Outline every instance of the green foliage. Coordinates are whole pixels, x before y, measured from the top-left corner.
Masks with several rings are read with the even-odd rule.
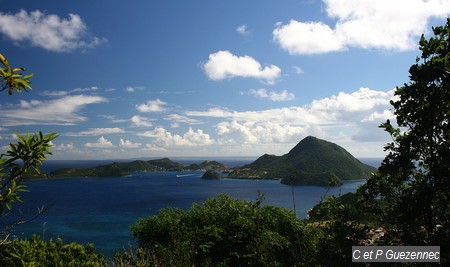
[[[45,160],[47,155],[51,154],[51,148],[52,146],[51,141],[55,139],[58,135],[55,133],[51,133],[44,136],[42,132],[38,132],[40,133],[28,134],[24,136],[20,134],[16,134],[19,141],[15,144],[10,144],[10,148],[3,156],[9,157],[4,164],[8,167],[13,167],[12,172],[19,172],[23,170],[21,174],[31,168],[35,169],[36,171],[40,172],[39,166]],[[22,166],[17,165],[15,161],[20,160],[23,162]]]
[[[337,203],[339,203],[339,205],[350,205],[355,196],[355,194],[351,192],[348,193],[338,197],[333,196],[329,196],[324,198],[325,201],[322,201],[314,206],[308,213],[308,218],[311,220],[327,220],[332,219],[333,216],[332,211],[332,206],[336,204]]]
[[[57,137],[57,134],[51,133],[44,136],[42,132],[24,135],[16,134],[18,141],[16,144],[10,144],[10,149],[4,154],[0,155],[0,215],[3,215],[5,211],[5,206],[8,210],[12,208],[12,203],[16,201],[20,201],[20,197],[19,193],[25,191],[25,186],[21,184],[21,179],[25,173],[32,169],[40,173],[39,167],[45,159],[47,155],[51,154],[51,141]]]
[[[0,53],[0,84],[1,86],[0,91],[8,89],[9,95],[12,95],[13,91],[21,92],[23,90],[31,90],[30,79],[34,74],[28,74],[23,76],[22,72],[25,71],[25,68],[12,68],[6,58]]]
[[[343,200],[333,196],[327,198],[324,204],[322,211],[326,211],[327,222],[320,226],[323,234],[319,237],[318,246],[318,251],[316,256],[321,266],[347,266],[352,265],[351,252],[351,246],[361,245],[361,241],[366,239],[368,230],[368,227],[361,225],[355,221],[348,220],[352,215],[352,205],[344,204]]]
[[[393,141],[384,147],[388,153],[377,174],[370,178],[367,182],[358,192],[364,199],[359,203],[370,209],[375,209],[377,200],[383,202],[383,209],[378,209],[379,219],[378,224],[383,226],[398,229],[401,243],[409,245],[441,245],[441,263],[450,261],[450,234],[450,123],[450,17],[445,25],[433,28],[434,35],[427,40],[423,35],[418,46],[422,52],[410,69],[410,82],[395,90],[396,99],[391,101],[398,126],[394,126],[389,120],[380,126],[391,135]]]
[[[131,229],[138,242],[139,250],[133,257],[129,254],[116,256],[118,261],[128,260],[133,263],[146,262],[164,266],[168,265],[185,266],[191,265],[206,266],[290,266],[314,264],[314,258],[315,244],[312,231],[301,221],[296,218],[292,211],[272,206],[261,206],[262,196],[255,202],[232,199],[225,195],[221,195],[217,198],[208,199],[203,205],[194,204],[188,211],[177,209],[161,209],[159,215],[142,218]],[[147,259],[142,259],[144,254]]]
[[[336,174],[332,172],[326,172],[308,173],[300,170],[291,174],[293,178],[283,178],[280,182],[284,184],[305,185],[327,186],[339,186],[343,184],[342,180],[338,178]]]
[[[136,267],[159,266],[165,266],[162,261],[156,258],[156,256],[148,251],[142,248],[138,248],[124,253],[116,253],[114,260],[114,266],[119,266],[123,267],[130,266]],[[173,263],[172,266],[176,266]]]
[[[47,241],[43,241],[34,235],[30,240],[14,240],[7,244],[0,245],[0,266],[73,266],[106,266],[106,260],[101,254],[97,254],[93,245],[89,244],[85,247],[76,243],[64,244],[61,239]]]
[[[310,136],[305,138],[288,153],[282,156],[277,156],[265,154],[252,163],[237,169],[230,173],[228,177],[247,178],[282,178],[282,183],[291,185],[292,183],[296,185],[318,185],[325,186],[329,185],[330,181],[337,181],[336,185],[340,184],[339,180],[351,180],[368,178],[371,173],[376,171],[376,169],[360,162],[344,149],[338,145]],[[290,179],[293,174],[294,180]]]

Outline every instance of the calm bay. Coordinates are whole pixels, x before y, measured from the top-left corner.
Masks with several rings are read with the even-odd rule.
[[[65,243],[74,241],[82,244],[93,243],[98,251],[110,257],[117,251],[126,250],[135,245],[129,227],[137,222],[138,218],[156,214],[160,208],[173,207],[187,209],[194,203],[201,203],[211,197],[216,197],[220,194],[227,194],[232,197],[252,201],[256,200],[259,192],[265,195],[264,203],[294,210],[292,190],[291,186],[280,184],[278,180],[257,180],[237,179],[201,180],[202,171],[186,171],[184,172],[137,172],[125,177],[55,179],[26,181],[27,188],[30,192],[22,194],[24,203],[16,204],[14,211],[21,210],[25,215],[35,213],[37,209],[45,205],[52,205],[47,211],[31,222],[15,227],[12,234],[19,238],[27,238],[34,234],[40,235],[45,240],[61,237]],[[297,217],[304,219],[307,215],[307,211],[320,201],[326,195],[337,195],[354,192],[365,180],[358,180],[344,183],[341,187],[326,188],[315,186],[294,186],[294,194]],[[7,219],[10,220],[19,214],[15,213]]]

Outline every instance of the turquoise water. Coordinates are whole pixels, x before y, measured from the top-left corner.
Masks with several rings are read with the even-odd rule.
[[[24,204],[17,204],[14,210],[21,209],[24,214],[34,213],[39,207],[53,203],[49,210],[30,223],[16,227],[12,234],[23,239],[35,233],[47,240],[51,238],[61,237],[65,243],[74,241],[82,244],[93,243],[98,251],[112,257],[116,251],[123,251],[134,245],[134,240],[129,229],[130,225],[135,224],[138,218],[157,213],[160,208],[167,207],[176,207],[187,209],[195,202],[200,203],[211,197],[215,197],[222,192],[233,197],[253,201],[257,198],[259,191],[265,194],[266,200],[262,203],[293,209],[292,186],[283,185],[275,180],[243,180],[237,179],[205,180],[199,179],[204,172],[198,171],[192,172],[168,172],[134,173],[126,177],[90,178],[79,178],[27,181],[27,185],[30,192],[23,194]],[[297,217],[305,218],[308,210],[321,200],[328,189],[315,186],[294,186]],[[363,181],[345,182],[341,187],[329,189],[328,195],[335,195],[344,194],[355,190]],[[180,179],[177,175],[184,175]]]

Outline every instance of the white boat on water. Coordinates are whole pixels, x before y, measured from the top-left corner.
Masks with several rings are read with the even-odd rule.
[[[182,174],[180,175],[176,175],[177,178],[180,178],[189,176],[193,176],[195,174]]]

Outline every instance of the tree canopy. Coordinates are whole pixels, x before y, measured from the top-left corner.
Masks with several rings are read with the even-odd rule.
[[[217,198],[211,198],[201,205],[195,204],[187,211],[180,209],[161,209],[159,214],[140,219],[137,224],[131,227],[132,233],[137,239],[141,254],[134,258],[129,255],[119,255],[117,260],[135,266],[146,259],[150,261],[147,266],[249,266],[279,266],[314,265],[315,261],[313,254],[315,250],[315,245],[313,234],[306,224],[296,218],[293,212],[279,207],[260,205],[264,198],[261,194],[255,202],[233,199],[225,195],[221,195]]]
[[[365,196],[364,200],[373,204],[378,200],[382,200],[385,204],[380,212],[383,223],[394,226],[401,230],[400,234],[403,242],[407,244],[440,244],[449,243],[450,196],[450,79],[450,18],[445,25],[433,28],[434,36],[427,39],[422,35],[419,45],[421,56],[417,58],[416,63],[409,68],[410,82],[395,90],[395,100],[391,101],[396,119],[397,126],[388,120],[380,126],[391,135],[393,141],[384,147],[388,153],[377,173],[359,191]]]

